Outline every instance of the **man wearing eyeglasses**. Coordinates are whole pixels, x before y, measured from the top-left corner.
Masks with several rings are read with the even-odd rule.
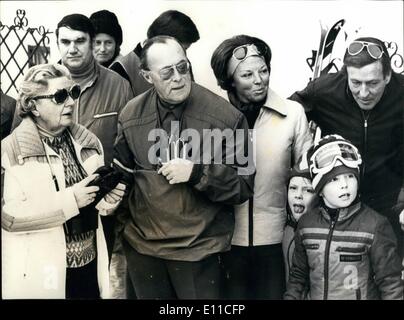
[[[344,66],[338,73],[326,74],[310,82],[305,89],[294,93],[290,99],[300,102],[304,106],[308,119],[317,123],[322,130],[323,135],[330,134],[338,134],[349,140],[358,147],[363,159],[360,192],[363,201],[378,212],[388,217],[398,238],[399,250],[403,248],[403,234],[400,229],[399,214],[404,207],[404,131],[403,127],[404,97],[404,76],[392,71],[387,48],[381,40],[370,37],[356,39],[348,46],[344,58]]]
[[[115,146],[114,166],[124,174],[126,183],[130,186],[129,203],[130,213],[123,230],[123,244],[131,280],[139,299],[221,299],[221,268],[219,262],[219,254],[230,249],[230,243],[234,227],[232,205],[242,203],[252,195],[254,169],[241,173],[242,166],[237,162],[213,162],[212,154],[204,148],[206,130],[226,131],[233,136],[241,133],[245,152],[249,143],[248,125],[245,117],[225,100],[199,85],[191,81],[190,68],[184,49],[175,38],[168,36],[156,36],[146,41],[141,56],[142,75],[154,87],[129,102],[120,115],[118,127],[119,134]],[[229,147],[237,153],[239,148],[232,148],[227,139],[220,142],[220,150],[225,151],[221,159],[229,159]],[[155,142],[153,137],[158,133],[161,140],[168,139],[168,146],[152,153]],[[187,142],[197,147],[192,150],[193,155],[200,154],[199,160],[188,155]],[[188,142],[185,132],[196,132]],[[155,162],[155,156],[159,158],[160,164]]]
[[[200,37],[198,29],[190,17],[180,11],[174,10],[168,10],[159,15],[152,23],[147,30],[147,38],[149,39],[155,36],[162,35],[172,36],[177,39],[184,48],[186,50],[194,43],[198,41]],[[139,60],[142,49],[140,41],[133,50],[123,57],[118,57],[115,62],[111,64],[110,68],[119,74],[130,82],[135,97],[150,88],[150,84],[139,74]],[[191,69],[191,77],[192,75],[192,67]]]

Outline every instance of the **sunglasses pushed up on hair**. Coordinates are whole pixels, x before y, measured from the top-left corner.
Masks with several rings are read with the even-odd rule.
[[[256,44],[246,44],[235,48],[232,54],[235,59],[240,60],[244,60],[247,56],[254,55],[258,55],[263,56],[266,52],[266,48],[264,45]]]
[[[247,58],[251,56],[259,56],[263,57],[266,53],[267,49],[265,45],[257,44],[244,44],[233,49],[232,54],[232,55],[229,60],[228,65],[228,71],[227,69],[228,76],[232,77],[238,65]]]
[[[32,98],[32,100],[45,99],[51,99],[57,104],[62,104],[67,100],[69,96],[74,100],[75,100],[80,96],[81,90],[80,86],[78,84],[74,84],[68,91],[66,88],[60,89],[57,90],[54,94],[48,95],[37,96]]]
[[[384,52],[384,51],[381,45],[375,43],[363,41],[353,41],[348,47],[348,53],[352,56],[358,55],[359,53],[363,51],[364,48],[366,48],[368,53],[372,58],[377,60],[381,58]]]

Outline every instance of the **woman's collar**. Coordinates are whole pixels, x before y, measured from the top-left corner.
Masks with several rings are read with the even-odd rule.
[[[281,98],[277,93],[270,88],[268,86],[268,91],[266,100],[263,106],[269,109],[271,109],[286,117],[288,113],[288,109],[286,104],[285,99]]]
[[[12,132],[15,134],[15,138],[18,145],[19,152],[19,157],[23,158],[35,156],[45,156],[45,151],[40,136],[38,127],[32,119],[27,115],[22,121],[18,127]],[[94,134],[91,134],[86,128],[74,122],[69,128],[70,133],[74,141],[83,148],[96,149],[99,154],[101,154],[101,150],[100,143]]]
[[[270,88],[268,86],[268,90],[266,99],[262,106],[268,109],[271,109],[282,115],[286,117],[288,113],[288,109],[286,104],[285,99],[281,98],[277,93]],[[229,101],[241,111],[244,105],[238,98],[234,92],[228,91],[228,93]]]

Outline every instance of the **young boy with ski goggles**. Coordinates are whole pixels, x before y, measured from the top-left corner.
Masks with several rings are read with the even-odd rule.
[[[340,136],[330,135],[323,138],[309,150],[309,168],[314,189],[321,198],[319,208],[302,216],[297,227],[295,238],[295,248],[285,299],[300,299],[307,285],[309,288],[309,299],[333,300],[338,299],[382,299],[386,300],[403,299],[404,286],[401,277],[401,264],[397,251],[397,246],[393,231],[387,219],[360,202],[358,192],[361,158],[355,146]]]

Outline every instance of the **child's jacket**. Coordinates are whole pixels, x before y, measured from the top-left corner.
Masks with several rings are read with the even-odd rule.
[[[331,220],[329,215],[325,209],[321,207],[305,215],[300,219],[295,238],[295,251],[286,292],[285,299],[299,299],[304,288],[306,281],[309,281],[309,299],[388,299],[403,299],[403,283],[401,279],[401,264],[397,251],[394,233],[387,219],[359,202],[350,207],[338,210],[336,222]]]

